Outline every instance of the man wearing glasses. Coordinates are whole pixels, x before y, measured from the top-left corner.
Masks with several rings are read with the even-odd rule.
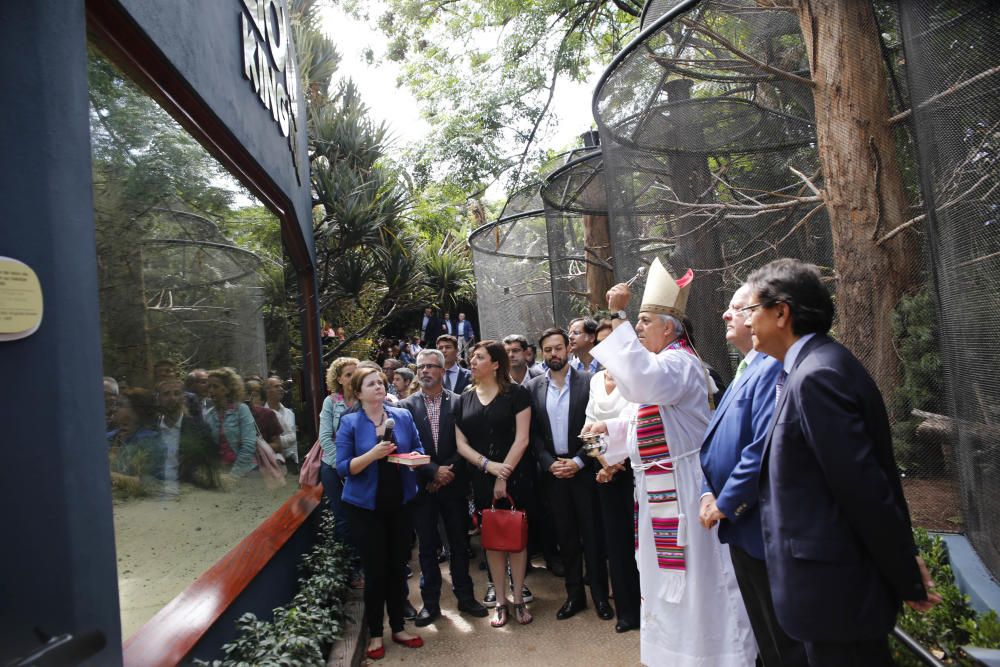
[[[282,427],[282,434],[280,438],[281,450],[286,461],[292,461],[297,467],[299,460],[297,441],[297,429],[294,411],[281,403],[286,393],[284,381],[280,377],[272,376],[265,381],[266,402],[267,407],[274,411]]]
[[[704,477],[700,506],[700,523],[708,530],[718,524],[718,540],[728,546],[735,574],[757,642],[760,660],[764,667],[806,667],[804,647],[782,631],[775,618],[764,554],[758,503],[758,484],[761,456],[775,402],[775,387],[781,368],[780,361],[754,350],[752,336],[745,323],[747,307],[752,295],[749,285],[743,285],[734,294],[729,306],[722,316],[726,329],[726,341],[742,355],[735,377],[719,403],[706,432],[700,451],[700,459]]]
[[[417,356],[417,378],[421,389],[401,402],[399,406],[411,412],[425,451],[431,458],[431,463],[417,469],[419,491],[413,502],[415,526],[419,541],[419,559],[422,573],[420,584],[423,607],[417,615],[415,623],[419,628],[428,625],[440,617],[440,596],[442,581],[437,555],[440,540],[437,527],[439,517],[443,520],[448,541],[452,587],[461,611],[476,617],[488,616],[486,608],[475,599],[472,581],[468,573],[468,558],[466,550],[466,533],[468,513],[467,497],[469,480],[465,464],[458,453],[455,437],[454,411],[458,404],[458,395],[443,387],[445,356],[440,350],[424,349]]]
[[[834,317],[834,305],[816,266],[783,258],[766,265],[750,276],[751,304],[743,308],[757,350],[783,363],[776,387],[775,413],[765,440],[759,483],[759,498],[765,554],[777,620],[786,634],[803,642],[810,666],[892,665],[888,640],[902,601],[922,612],[941,601],[914,544],[909,514],[894,461],[890,426],[882,397],[874,381],[854,355],[827,335]]]

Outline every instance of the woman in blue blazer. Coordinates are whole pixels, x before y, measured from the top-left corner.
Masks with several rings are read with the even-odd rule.
[[[349,528],[361,557],[365,580],[365,605],[370,637],[366,653],[370,659],[381,659],[386,651],[382,639],[384,610],[388,613],[392,641],[411,648],[418,648],[424,644],[420,637],[404,631],[403,617],[405,581],[404,564],[408,557],[413,526],[409,504],[418,491],[416,473],[409,467],[389,462],[386,457],[392,453],[424,452],[419,436],[409,411],[383,405],[386,394],[385,376],[375,368],[360,368],[354,374],[350,383],[362,409],[342,416],[336,436],[336,466],[338,474],[345,481],[341,499],[346,510]],[[390,440],[385,439],[386,422],[390,417],[395,423]]]

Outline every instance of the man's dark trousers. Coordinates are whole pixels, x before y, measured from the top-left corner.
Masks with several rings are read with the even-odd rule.
[[[591,466],[587,465],[572,478],[566,479],[552,477],[547,482],[550,506],[559,539],[560,551],[564,567],[567,598],[582,601],[586,599],[583,574],[585,561],[587,568],[587,577],[593,601],[599,603],[608,601],[608,575],[595,478]]]
[[[421,570],[420,588],[424,607],[430,609],[439,609],[442,580],[436,550],[440,541],[438,531],[438,517],[444,524],[449,548],[452,583],[454,594],[459,601],[474,599],[473,584],[468,572],[469,562],[466,550],[466,528],[468,517],[468,503],[462,495],[449,489],[431,493],[422,490],[413,502],[416,529],[419,542],[419,559]]]
[[[757,643],[761,661],[765,667],[807,667],[806,653],[802,643],[789,637],[777,622],[772,599],[765,561],[754,557],[735,544],[730,544],[729,548],[734,571]]]

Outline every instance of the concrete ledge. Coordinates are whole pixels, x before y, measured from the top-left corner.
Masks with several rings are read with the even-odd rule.
[[[1000,612],[1000,585],[991,575],[964,535],[934,533],[944,540],[947,547],[951,564],[959,590],[969,596],[971,606],[981,614],[991,610]]]
[[[327,663],[327,667],[360,667],[365,659],[365,650],[368,638],[367,627],[365,620],[365,610],[363,598],[363,591],[352,589],[346,608],[347,619],[342,639],[333,645]]]

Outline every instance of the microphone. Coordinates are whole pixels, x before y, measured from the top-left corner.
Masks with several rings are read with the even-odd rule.
[[[393,418],[388,418],[385,423],[385,428],[384,435],[382,440],[387,441],[394,442],[393,437],[393,431],[395,423]]]

